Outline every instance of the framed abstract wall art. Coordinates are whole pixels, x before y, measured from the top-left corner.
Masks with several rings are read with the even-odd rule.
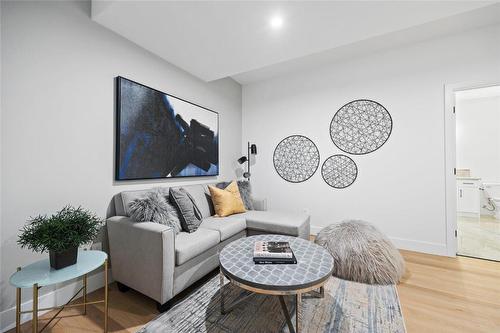
[[[122,77],[117,77],[116,116],[116,137],[115,180],[155,179],[181,177],[215,176],[219,174],[219,116],[217,112]]]

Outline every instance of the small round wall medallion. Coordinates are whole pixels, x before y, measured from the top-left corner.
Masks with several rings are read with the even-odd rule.
[[[349,156],[339,154],[328,157],[323,164],[321,172],[324,180],[327,184],[334,188],[341,189],[348,187],[353,184],[357,177],[358,173],[358,169],[356,164]]]
[[[330,126],[330,135],[333,142],[338,148],[344,152],[355,155],[361,155],[370,153],[380,148],[388,139],[392,131],[393,122],[390,114],[382,105],[375,101],[364,99],[360,99],[348,103],[343,106],[337,111],[332,120]]]
[[[289,182],[296,183],[302,182],[308,180],[315,173],[318,168],[320,160],[320,155],[318,149],[312,140],[302,135],[293,135],[285,138],[275,148],[273,156],[273,163],[276,171],[280,177]]]

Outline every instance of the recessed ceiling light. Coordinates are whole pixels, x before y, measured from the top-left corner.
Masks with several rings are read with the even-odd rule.
[[[277,15],[275,16],[273,16],[270,21],[270,26],[274,29],[278,29],[282,27],[283,25],[283,18],[281,16]]]

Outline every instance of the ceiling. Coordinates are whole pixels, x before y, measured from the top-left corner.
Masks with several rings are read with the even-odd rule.
[[[500,6],[493,1],[297,1],[286,2],[266,1],[104,1],[92,0],[92,19],[190,73],[206,81],[231,77],[243,84],[265,79],[284,72],[342,58],[349,57],[411,41],[431,38],[436,35],[455,32],[466,28],[500,21]],[[283,26],[278,29],[271,28],[270,20],[277,16],[283,19]]]

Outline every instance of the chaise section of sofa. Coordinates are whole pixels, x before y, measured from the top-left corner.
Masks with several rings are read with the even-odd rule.
[[[150,222],[135,222],[130,219],[129,204],[135,199],[145,197],[152,189],[121,192],[114,197],[112,213],[107,222],[109,248],[113,278],[123,287],[130,287],[157,301],[160,312],[169,308],[169,300],[218,266],[218,254],[225,245],[239,238],[254,234],[271,233],[283,234],[309,239],[310,220],[308,215],[268,211],[266,200],[254,200],[255,210],[250,210],[244,213],[223,217],[214,216],[214,211],[207,184],[183,186],[193,197],[203,217],[202,222],[198,230],[192,233],[182,232],[176,235],[172,228],[161,224]]]

